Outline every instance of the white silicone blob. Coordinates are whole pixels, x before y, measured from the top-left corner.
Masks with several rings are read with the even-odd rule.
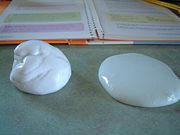
[[[123,103],[143,107],[158,107],[167,105],[172,104],[176,102],[180,99],[180,81],[179,79],[168,66],[160,61],[150,57],[140,54],[133,53],[124,54],[112,56],[103,61],[99,69],[99,79],[102,85],[109,94],[114,98]]]
[[[22,43],[15,48],[14,53],[14,60],[11,73],[10,74],[10,79],[11,81],[16,87],[25,92],[33,94],[42,95],[52,93],[57,91],[64,87],[70,78],[71,74],[71,67],[69,62],[65,55],[58,49],[52,46],[45,42],[37,40],[31,40]]]

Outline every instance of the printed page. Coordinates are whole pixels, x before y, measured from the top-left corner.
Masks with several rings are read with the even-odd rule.
[[[89,27],[87,16],[87,9],[86,11],[84,0],[74,0],[76,1],[70,0],[13,0],[10,5],[3,13],[0,17],[0,40],[16,40],[39,39],[89,39],[95,37],[92,33]]]
[[[104,32],[104,38],[107,39],[129,40],[164,40],[162,41],[169,40],[180,40],[180,19],[170,11],[168,9],[161,7],[148,3],[145,2],[141,0],[98,0],[96,1],[94,0],[96,10],[100,20],[100,22]]]

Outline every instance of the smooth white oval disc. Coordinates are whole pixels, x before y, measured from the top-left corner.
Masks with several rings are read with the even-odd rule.
[[[167,105],[172,104],[176,102],[180,99],[180,80],[168,66],[160,61],[145,55],[133,53],[124,54],[112,56],[104,60],[99,69],[99,79],[102,85],[109,94],[114,98],[123,103],[136,106],[147,107],[158,107]]]

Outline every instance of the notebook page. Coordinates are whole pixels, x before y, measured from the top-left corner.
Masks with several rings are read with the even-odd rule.
[[[39,39],[89,39],[96,35],[90,33],[90,29],[88,23],[85,6],[84,0],[78,0],[74,1],[70,0],[25,0],[27,1],[21,0],[13,0],[10,5],[3,13],[0,17],[0,40],[16,40]]]
[[[104,32],[104,38],[107,39],[129,40],[180,40],[180,19],[175,15],[167,9],[165,8],[153,5],[154,4],[147,3],[141,0],[100,0],[96,1],[94,0],[96,10],[102,27]]]

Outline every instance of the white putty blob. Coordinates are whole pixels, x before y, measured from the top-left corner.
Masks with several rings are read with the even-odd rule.
[[[11,81],[16,87],[25,92],[33,94],[42,95],[52,93],[57,91],[64,87],[70,78],[71,74],[71,67],[69,62],[65,55],[58,49],[52,46],[45,42],[38,40],[30,40],[25,42],[24,42],[17,46],[14,51],[14,60],[11,73],[10,74],[10,79]]]
[[[129,54],[124,54],[112,56],[104,60],[99,69],[99,79],[102,85],[105,89],[111,96],[117,100],[126,104],[143,107],[158,107],[172,104],[176,102],[180,99],[180,81],[179,79],[168,66],[160,61],[145,55],[133,53],[127,53]]]

